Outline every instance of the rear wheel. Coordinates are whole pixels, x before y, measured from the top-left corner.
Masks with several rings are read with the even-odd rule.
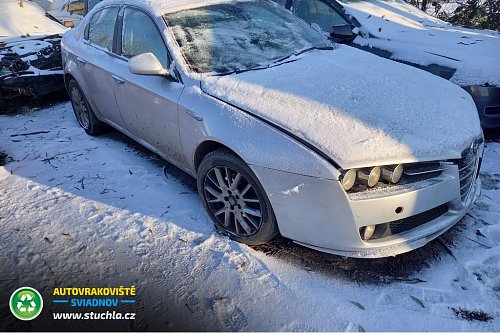
[[[278,228],[272,207],[260,183],[246,163],[226,150],[221,149],[208,154],[201,163],[198,170],[197,184],[199,194],[207,211],[217,228],[234,240],[251,245],[256,245],[268,242],[278,234]]]
[[[95,115],[81,89],[77,83],[73,78],[69,83],[68,88],[70,98],[75,115],[80,125],[85,131],[88,135],[96,135],[101,134],[105,132],[109,129],[108,125],[99,120]]]

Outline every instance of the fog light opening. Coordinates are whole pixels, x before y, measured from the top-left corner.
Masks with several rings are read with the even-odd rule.
[[[375,231],[376,227],[375,225],[370,225],[363,227],[360,229],[360,233],[363,240],[369,240],[373,235]]]

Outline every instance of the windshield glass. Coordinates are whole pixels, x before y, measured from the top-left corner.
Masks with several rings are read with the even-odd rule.
[[[184,57],[193,71],[200,73],[214,72],[221,73],[250,69],[263,66],[310,48],[331,48],[331,44],[326,40],[308,24],[297,18],[287,10],[267,1],[254,1],[250,2],[237,2],[214,5],[181,11],[164,15],[165,20],[183,53]]]

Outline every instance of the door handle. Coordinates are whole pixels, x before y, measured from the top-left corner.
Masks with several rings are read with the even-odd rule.
[[[185,109],[185,112],[190,116],[198,121],[203,121],[203,116],[202,116],[199,114],[189,109]]]
[[[119,85],[123,85],[125,82],[125,80],[117,76],[113,75],[112,74],[112,78],[115,84]]]
[[[85,61],[79,57],[76,58],[76,59],[79,64],[83,66],[85,66],[86,62],[87,61]]]

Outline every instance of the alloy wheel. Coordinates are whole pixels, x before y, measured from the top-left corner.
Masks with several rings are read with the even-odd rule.
[[[262,206],[254,186],[240,173],[227,166],[214,166],[206,174],[203,186],[203,191],[207,205],[219,224],[230,234],[240,237],[248,237],[258,232],[262,224],[263,215]]]
[[[78,121],[83,128],[87,130],[90,125],[90,119],[89,108],[87,103],[79,89],[74,85],[71,90],[71,99],[76,116]]]

